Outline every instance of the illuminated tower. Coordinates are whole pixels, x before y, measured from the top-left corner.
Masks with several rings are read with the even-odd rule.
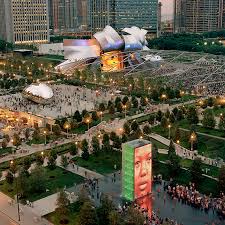
[[[48,0],[0,0],[0,18],[1,22],[0,25],[0,37],[7,41],[12,42],[16,44],[24,44],[47,43],[49,40],[49,32],[48,9]]]
[[[141,139],[137,140],[131,141],[123,144],[122,149],[122,196],[126,199],[132,201],[136,200],[152,193],[152,144],[148,141]]]

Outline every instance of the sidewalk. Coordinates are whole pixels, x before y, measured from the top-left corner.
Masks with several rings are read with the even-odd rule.
[[[52,225],[51,223],[44,219],[36,215],[38,214],[34,212],[33,213],[32,208],[20,204],[21,213],[20,214],[21,220],[19,223],[18,219],[17,204],[13,204],[11,205],[8,203],[12,201],[12,199],[1,192],[0,193],[0,212],[10,218],[11,218],[11,220],[21,225]]]

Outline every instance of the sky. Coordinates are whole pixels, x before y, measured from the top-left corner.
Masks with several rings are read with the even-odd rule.
[[[174,0],[159,0],[162,4],[163,5],[162,8],[162,20],[170,19],[173,18],[173,4]]]

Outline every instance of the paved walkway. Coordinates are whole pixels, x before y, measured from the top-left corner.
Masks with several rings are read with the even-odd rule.
[[[209,137],[222,140],[225,141],[225,138],[212,135],[203,133],[201,132],[195,132],[198,134]],[[189,129],[181,128],[179,129],[186,131],[191,131]]]
[[[21,220],[19,223],[18,219],[17,204],[13,203],[12,205],[8,203],[13,201],[12,200],[12,199],[1,192],[0,193],[0,210],[1,214],[5,215],[5,217],[10,218],[11,223],[13,221],[15,222],[11,224],[30,225],[50,225],[51,223],[44,219],[39,217],[37,214],[33,212],[32,208],[20,204],[20,214]],[[2,217],[1,215],[0,218]]]

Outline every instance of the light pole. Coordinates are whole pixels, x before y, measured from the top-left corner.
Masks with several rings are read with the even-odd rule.
[[[168,127],[169,130],[168,139],[170,139],[170,136],[171,124],[169,124]]]
[[[86,121],[88,125],[88,129],[89,131],[89,126],[90,120],[88,118]]]
[[[101,121],[102,123],[102,117],[103,113],[104,112],[100,111],[100,115]]]
[[[44,132],[45,142],[45,146],[47,141],[46,139],[46,135],[47,133],[45,129],[44,131],[43,134]]]
[[[195,138],[195,134],[194,131],[191,135],[190,139],[191,143],[191,151],[193,151],[193,141],[194,143],[196,136]]]
[[[126,110],[127,106],[125,105],[124,104],[125,114],[125,119],[126,117]]]
[[[16,182],[16,192],[17,206],[18,217],[18,221],[20,221],[20,207],[19,203],[18,190],[18,185],[17,180],[14,172],[13,174],[9,169],[8,171],[14,178]],[[11,166],[12,166],[14,162],[13,161],[12,159],[10,162]]]

